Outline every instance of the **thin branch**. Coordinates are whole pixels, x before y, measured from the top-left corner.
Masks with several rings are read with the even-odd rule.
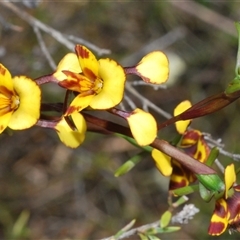
[[[44,41],[42,37],[42,35],[38,27],[34,26],[33,25],[33,29],[37,37],[37,39],[39,43],[41,49],[49,64],[52,69],[55,70],[57,66],[51,55],[48,50]]]
[[[125,93],[124,95],[124,99],[130,107],[131,109],[135,109],[136,107],[136,106],[132,99]]]
[[[117,239],[118,240],[126,238],[128,238],[137,234],[140,233],[146,232],[146,231],[154,228],[159,227],[159,219],[158,221],[148,224],[135,228],[132,229],[124,233],[120,236]],[[113,236],[110,237],[102,239],[100,240],[115,240],[116,238]]]
[[[1,0],[0,4],[14,12],[14,13],[25,21],[33,27],[36,27],[47,33],[65,46],[72,51],[74,50],[74,46],[75,46],[72,42],[65,38],[65,36],[60,32],[49,26],[48,26],[32,16],[22,9],[20,9],[12,3],[8,2],[2,2]]]
[[[127,90],[133,95],[139,99],[150,108],[154,110],[161,115],[167,119],[169,119],[173,116],[172,115],[165,111],[160,108],[149,100],[139,93],[132,87],[130,83],[126,82],[126,90]]]
[[[0,15],[0,24],[2,24],[4,29],[10,29],[14,31],[20,32],[24,29],[22,27],[15,25],[12,24],[8,22]]]
[[[131,65],[138,59],[139,61],[142,57],[143,56],[152,51],[158,50],[161,49],[161,50],[165,49],[173,44],[177,41],[184,38],[185,37],[187,33],[187,29],[183,26],[182,26],[174,28],[172,31],[171,31],[157,39],[143,46],[136,52],[128,56],[121,60],[122,65],[128,66],[126,65]]]
[[[47,33],[54,38],[59,42],[69,49],[71,51],[73,51],[76,44],[70,41],[69,41],[65,34],[64,34],[45,24],[40,21],[32,16],[22,9],[20,9],[15,5],[12,3],[4,1],[0,1],[0,4],[14,12],[14,13],[25,21],[33,27],[36,27]],[[97,51],[100,54],[108,52],[107,49],[103,49],[99,48],[96,46],[85,40],[84,39],[84,43],[91,48],[93,47],[93,50]],[[73,37],[72,35],[72,38],[77,39],[77,37]]]

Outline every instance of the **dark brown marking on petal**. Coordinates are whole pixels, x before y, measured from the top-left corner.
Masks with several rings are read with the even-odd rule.
[[[73,106],[69,106],[65,114],[65,116],[71,115],[73,112],[77,111],[77,108]]]
[[[229,222],[230,220],[234,222],[240,221],[240,192],[236,191],[236,187],[233,187],[234,190],[234,194],[226,200],[228,208],[228,210],[230,213]]]
[[[6,96],[6,97],[11,98],[12,95],[14,95],[14,93],[4,86],[0,86],[0,93],[1,93]]]
[[[70,90],[80,92],[81,90],[81,81],[85,81],[86,79],[86,77],[80,74],[71,72],[72,71],[63,70],[65,71],[62,71],[66,76],[67,79],[59,82],[58,84],[62,87]]]
[[[214,213],[218,216],[222,218],[225,218],[227,216],[227,212],[222,204],[221,205],[219,201],[217,201],[216,204]]]
[[[202,152],[198,152],[197,155],[197,160],[201,160],[202,158]]]
[[[0,109],[0,116],[2,116],[10,112],[12,112],[12,110],[10,106],[6,106],[6,107]]]
[[[188,181],[187,183],[186,179],[183,178],[182,180],[178,182],[173,180],[175,178],[171,178],[169,185],[169,190],[174,190],[179,188],[184,187],[188,185]]]
[[[77,55],[82,58],[84,59],[85,58],[89,58],[89,51],[81,46],[82,45],[76,45],[75,50]]]
[[[5,67],[4,69],[3,66],[0,65],[0,73],[1,75],[5,75],[6,71]]]
[[[65,80],[60,82],[59,81],[58,85],[69,90],[76,91],[76,92],[80,92],[80,87],[78,82],[74,81],[71,81]]]
[[[208,232],[210,235],[218,235],[222,234],[226,226],[225,225],[223,222],[211,222],[209,227]]]
[[[88,68],[84,68],[83,71],[84,71],[84,75],[90,79],[90,80],[94,82],[94,81],[97,77],[92,71],[92,70]]]

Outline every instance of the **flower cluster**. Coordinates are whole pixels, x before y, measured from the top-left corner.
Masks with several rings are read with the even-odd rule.
[[[167,155],[156,149],[153,149],[152,156],[155,161],[157,167],[161,173],[165,176],[170,176],[169,190],[172,190],[187,186],[193,182],[197,179],[194,173],[181,164],[175,159],[170,157]],[[204,163],[207,159],[210,152],[210,149],[204,139],[203,134],[199,130],[191,129],[187,129],[191,121],[187,120],[188,121],[180,121],[175,124],[177,130],[180,135],[180,139],[175,145],[185,153],[200,162]],[[174,116],[175,116],[191,107],[191,103],[187,100],[178,104],[174,110]]]
[[[221,235],[228,227],[232,231],[240,231],[240,185],[236,185],[236,177],[233,164],[225,168],[225,186],[213,169],[205,165],[210,153],[210,149],[202,133],[198,130],[188,128],[192,118],[205,115],[219,107],[215,104],[220,100],[221,106],[225,106],[235,99],[232,95],[227,98],[225,93],[211,97],[192,106],[189,101],[182,101],[174,110],[174,117],[159,125],[151,113],[138,108],[127,111],[120,109],[119,105],[123,100],[127,75],[134,74],[147,83],[154,84],[161,84],[167,81],[169,73],[169,64],[166,55],[159,51],[152,52],[143,57],[136,65],[129,67],[124,67],[114,60],[109,58],[102,58],[98,60],[89,49],[81,45],[75,45],[75,53],[69,53],[64,56],[53,73],[38,78],[34,80],[26,76],[20,76],[12,77],[7,68],[0,64],[0,134],[8,128],[15,130],[21,130],[29,128],[35,125],[46,128],[54,129],[63,143],[72,148],[76,148],[84,142],[87,131],[91,131],[109,133],[114,132],[131,139],[132,143],[147,151],[150,150],[157,167],[162,174],[170,177],[169,191],[185,187],[198,180],[207,191],[217,198],[215,208],[209,229],[209,235]],[[160,151],[161,147],[155,143],[161,140],[156,138],[158,131],[162,126],[166,126],[174,122],[178,133],[178,140],[168,144],[168,151]],[[50,82],[65,90],[64,102],[59,103],[43,103],[41,85]],[[96,111],[104,111],[126,120],[127,127],[96,116]],[[124,168],[124,173],[133,167],[135,161],[131,160]],[[194,171],[195,164],[206,171]],[[192,161],[190,165],[185,164],[186,157]],[[169,154],[174,149],[176,154]],[[185,159],[180,161],[180,156]]]
[[[132,67],[123,67],[113,59],[105,58],[97,60],[93,53],[87,47],[80,45],[76,45],[74,53],[67,53],[59,63],[55,72],[45,76],[40,77],[34,81],[27,77],[23,76],[12,78],[8,70],[2,65],[0,65],[0,131],[2,132],[8,127],[14,130],[26,129],[35,125],[43,127],[55,129],[61,141],[66,145],[73,148],[77,147],[84,141],[86,132],[89,124],[86,120],[86,111],[103,110],[107,111],[125,119],[129,124],[132,135],[139,145],[148,145],[152,143],[157,135],[157,125],[154,117],[149,113],[137,108],[129,112],[117,109],[117,105],[122,101],[124,95],[126,76],[129,74],[134,74],[141,77],[145,81],[149,83],[159,84],[163,83],[167,80],[169,72],[168,61],[167,57],[161,51],[156,51],[148,54],[136,65]],[[66,90],[65,101],[61,104],[49,104],[41,103],[41,94],[40,85],[49,82],[55,83]],[[56,111],[60,113],[60,116],[50,116],[43,113],[46,111]]]

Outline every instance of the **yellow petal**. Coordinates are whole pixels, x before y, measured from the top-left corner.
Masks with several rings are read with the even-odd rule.
[[[71,129],[65,119],[63,117],[62,119],[55,127],[55,128],[60,139],[65,145],[72,148],[76,148],[77,147],[84,141],[85,137],[85,133],[87,128],[85,120],[82,115],[76,112],[71,115],[71,116],[74,123],[77,129],[75,130]]]
[[[82,72],[78,59],[77,55],[74,53],[67,53],[59,63],[56,71],[53,75],[57,80],[61,81],[67,78],[65,74],[61,71],[66,70],[75,73],[80,73]]]
[[[6,91],[10,91],[13,92],[13,87],[12,78],[10,73],[7,68],[5,68],[1,63],[0,65],[0,92],[7,93]]]
[[[65,115],[69,115],[73,113],[74,112],[78,112],[87,107],[88,107],[93,97],[93,95],[86,95],[85,97],[84,93],[82,94],[80,94],[76,96],[72,102],[67,110]]]
[[[184,101],[177,105],[175,109],[174,110],[174,116],[176,116],[180,114],[186,110],[191,107],[191,102],[187,100]],[[179,133],[182,134],[186,131],[187,128],[191,121],[192,120],[187,120],[183,121],[179,121],[175,123],[176,128]]]
[[[9,123],[10,119],[12,115],[12,111],[10,112],[8,112],[3,115],[0,116],[0,133],[1,133],[5,130]]]
[[[92,52],[84,46],[80,45],[76,45],[75,50],[78,57],[79,62],[83,72],[85,76],[92,80],[96,79],[97,75],[98,77],[99,66],[98,62],[96,58]]]
[[[165,176],[169,176],[173,173],[172,172],[171,157],[170,157],[167,155],[156,149],[153,149],[151,155],[152,153],[152,156],[155,161],[157,167],[161,173]]]
[[[118,63],[113,60],[109,59],[100,59],[99,62],[99,76],[103,81],[103,87],[101,91],[96,95],[94,97],[91,102],[90,106],[94,109],[106,109],[111,108],[115,106],[120,103],[123,97],[124,90],[126,77],[123,69]]]
[[[233,185],[236,181],[236,177],[234,164],[232,164],[228,165],[225,169],[224,179],[225,181],[225,199],[227,199],[228,195],[227,196],[228,192],[228,191]]]
[[[157,51],[155,51],[148,54],[144,57],[142,59],[138,64],[136,67],[139,76],[141,76],[144,81],[156,84],[160,84],[166,82],[168,78],[169,74],[169,65],[168,60],[166,56],[163,52]]]
[[[149,113],[137,108],[131,114],[127,119],[129,125],[133,136],[139,145],[144,146],[151,144],[153,142],[157,135],[157,125],[155,120],[153,116]]]
[[[20,103],[18,109],[13,113],[8,126],[13,129],[15,130],[19,130],[28,128],[34,125],[37,121],[40,115],[40,111],[41,93],[39,86],[32,80],[24,76],[20,76],[18,77],[14,77],[13,79],[13,83],[14,89],[19,97],[20,101]]]

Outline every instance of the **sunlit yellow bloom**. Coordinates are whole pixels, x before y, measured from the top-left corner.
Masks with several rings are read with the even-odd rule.
[[[84,140],[85,139],[85,135],[87,128],[85,120],[81,114],[76,112],[73,112],[71,115],[71,119],[69,119],[70,122],[72,120],[73,124],[72,122],[73,127],[72,125],[71,127],[64,117],[59,121],[55,127],[55,128],[60,139],[65,145],[69,147],[74,148],[78,147]]]
[[[187,100],[184,101],[177,105],[175,109],[174,110],[174,116],[176,116],[180,114],[186,110],[191,107],[191,102]],[[182,134],[186,131],[187,128],[191,121],[192,120],[187,120],[183,121],[179,121],[175,123],[176,128],[179,133]]]
[[[150,53],[143,57],[141,61],[135,66],[136,71],[132,72],[135,74],[141,77],[144,81],[149,83],[160,84],[166,82],[168,78],[169,74],[169,65],[168,60],[166,56],[163,52],[157,51],[155,51]]]
[[[225,191],[223,197],[222,197],[216,201],[214,212],[212,216],[210,225],[208,230],[208,234],[216,236],[221,235],[228,227],[230,232],[236,231],[240,232],[240,185],[234,185],[236,178],[235,169],[233,164],[231,164],[226,167],[224,175],[225,187]]]
[[[40,108],[41,92],[39,86],[32,80],[24,76],[20,76],[12,78],[10,72],[0,63],[0,133],[2,133],[6,127],[8,127],[14,130],[20,130],[24,129],[29,128],[34,125],[37,121],[40,115]]]
[[[133,136],[139,145],[144,146],[151,144],[153,142],[157,135],[157,125],[156,121],[153,116],[149,113],[137,108],[127,117],[127,120],[131,130]]]
[[[123,97],[126,77],[124,70],[117,62],[109,58],[97,60],[91,51],[85,47],[77,44],[75,49],[79,67],[77,67],[77,62],[74,54],[66,55],[59,64],[57,70],[54,75],[59,81],[59,85],[65,88],[79,93],[74,99],[70,105],[69,109],[67,111],[66,115],[70,115],[73,111],[80,111],[89,106],[94,109],[109,109],[119,104]],[[65,75],[65,79],[61,73],[61,72]]]

